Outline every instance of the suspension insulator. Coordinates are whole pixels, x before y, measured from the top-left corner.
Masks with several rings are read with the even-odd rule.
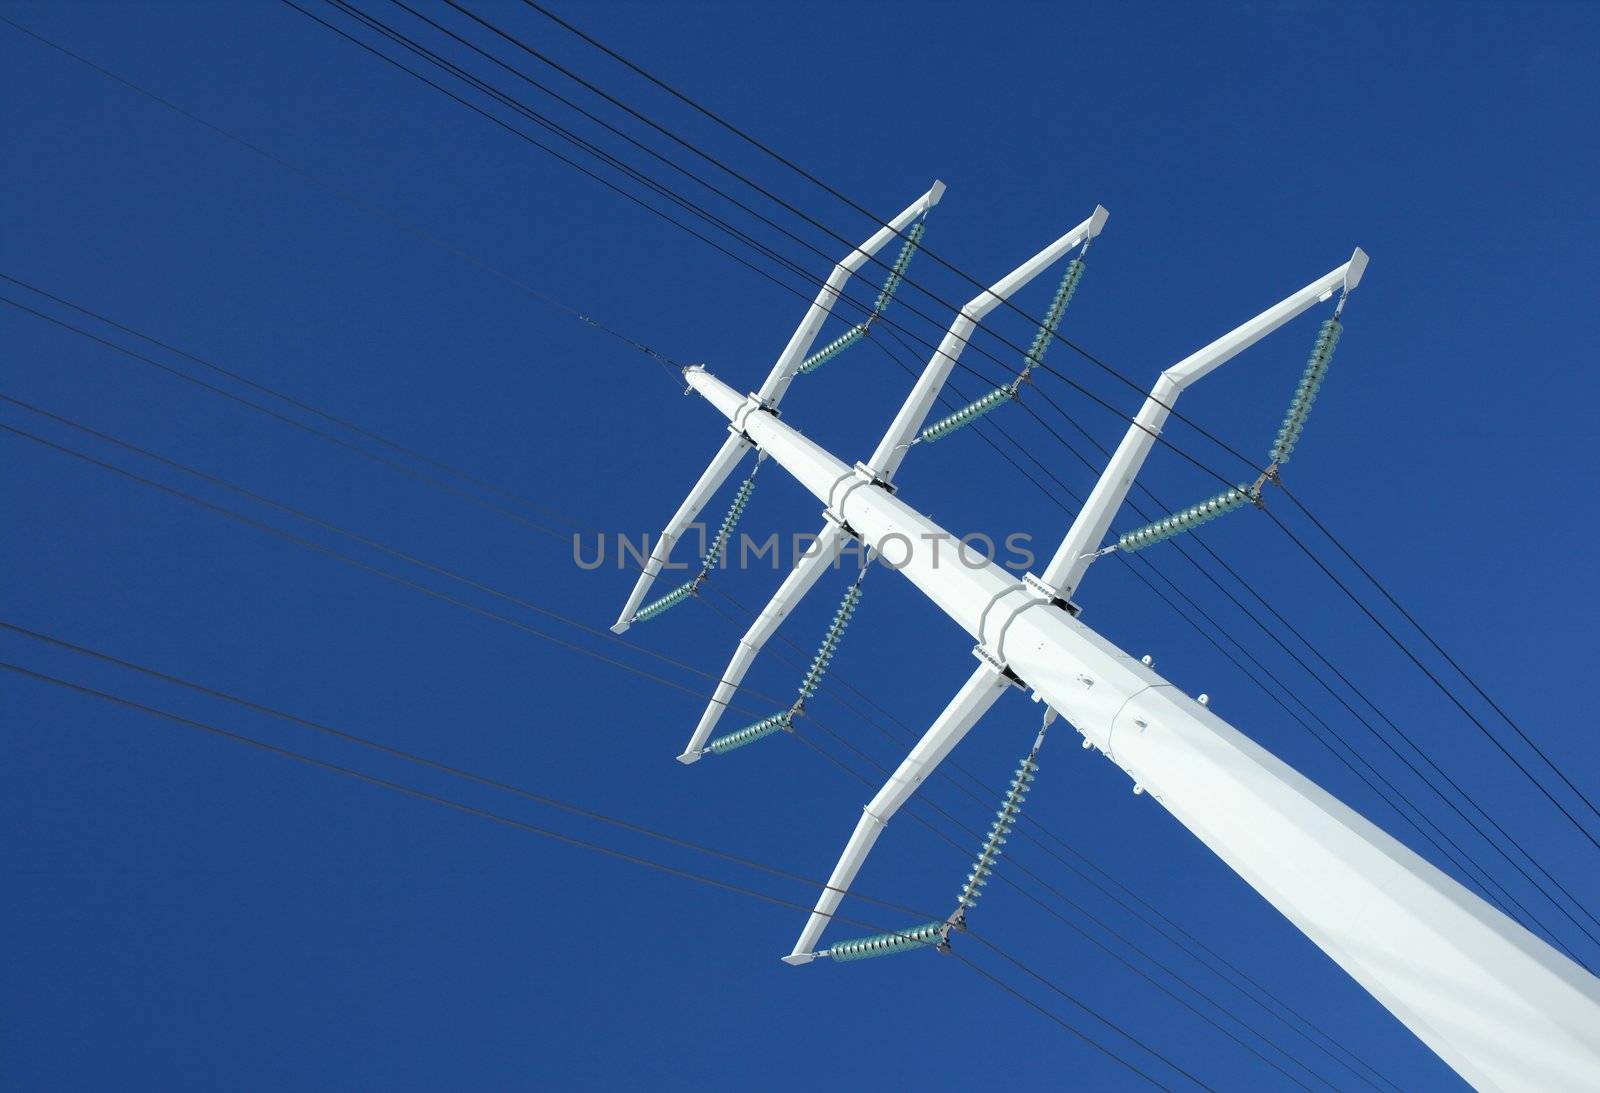
[[[1204,501],[1123,535],[1117,541],[1117,549],[1127,552],[1136,552],[1177,535],[1194,529],[1242,506],[1250,500],[1249,487],[1239,485]]]
[[[1326,374],[1342,331],[1342,323],[1331,317],[1322,324],[1303,373],[1288,408],[1269,455],[1269,464],[1287,463],[1298,441]]]
[[[1067,266],[1060,283],[1025,359],[1024,376],[1041,363],[1083,275],[1085,264],[1081,258],[1074,258]]]
[[[787,729],[791,723],[792,711],[784,710],[736,731],[711,740],[706,747],[707,751],[719,755],[749,744],[782,729]]]
[[[802,704],[814,696],[827,669],[837,650],[843,633],[848,626],[861,597],[862,585],[858,582],[848,588],[835,614],[821,644],[798,689],[798,703]]]
[[[924,222],[919,220],[906,232],[900,252],[890,271],[873,307],[873,318],[885,312],[902,281],[906,270],[917,249],[925,229]]]
[[[639,609],[632,618],[631,622],[642,622],[654,618],[687,599],[694,594],[698,580],[691,580]]]
[[[981,398],[927,427],[919,435],[920,441],[936,441],[975,421],[1016,396],[1014,387],[998,387]]]
[[[900,931],[840,942],[834,945],[824,954],[837,961],[854,961],[918,949],[942,943],[947,924],[943,922],[933,922]]]
[[[796,370],[801,374],[809,374],[860,341],[866,332],[866,325],[858,324],[820,350],[807,357]]]
[[[746,508],[755,483],[753,471],[740,485],[702,561],[701,573],[702,577],[717,567],[732,532]]]
[[[959,909],[963,912],[976,904],[992,873],[1007,835],[1015,823],[1027,793],[1035,778],[1038,765],[1035,756],[1031,753],[1019,763],[1004,799],[958,898]]]

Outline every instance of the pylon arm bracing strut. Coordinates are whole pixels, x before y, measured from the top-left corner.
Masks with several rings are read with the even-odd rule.
[[[776,362],[758,394],[768,406],[777,406],[792,381],[797,369],[810,350],[822,326],[852,275],[886,245],[901,234],[916,220],[939,202],[945,190],[943,182],[935,181],[929,190],[836,265]]]
[[[1356,287],[1369,261],[1366,253],[1357,247],[1350,260],[1171,367],[1161,374],[1042,576],[1042,581],[1066,600],[1072,596],[1162,430],[1180,393],[1216,368],[1338,290],[1348,293]]]
[[[676,541],[734,469],[740,458],[752,446],[741,434],[730,433],[697,482],[656,541],[646,564],[612,630],[619,635],[628,629],[638,608],[667,561]]]
[[[813,546],[799,558],[770,601],[740,640],[690,741],[678,759],[684,763],[693,763],[701,757],[704,744],[719,721],[757,654],[787,616],[838,556],[847,535],[835,522],[827,521],[824,525]]]
[[[790,955],[783,959],[790,964],[803,964],[814,959],[817,942],[888,821],[1012,683],[1004,674],[986,664],[980,664],[865,809]]]
[[[1042,250],[964,306],[950,326],[867,465],[875,476],[885,481],[892,480],[968,341],[984,317],[1074,248],[1096,237],[1110,215],[1102,206],[1097,206],[1091,216]]]
[[[1591,1088],[1600,1069],[1600,981],[1575,964],[1069,614],[1053,599],[994,564],[941,566],[934,551],[907,549],[902,543],[952,541],[948,532],[884,488],[851,489],[835,514],[974,638],[989,657],[1021,679],[1464,1077],[1479,1088],[1544,1090]],[[724,417],[738,417],[751,440],[825,504],[834,485],[857,472],[702,369],[690,368],[686,378]]]

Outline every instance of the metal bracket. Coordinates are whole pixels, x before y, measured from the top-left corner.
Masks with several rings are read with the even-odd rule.
[[[748,395],[746,401],[732,417],[730,427],[730,432],[735,432],[748,438],[745,426],[751,414],[757,412],[763,412],[771,415],[775,418],[782,416],[777,408],[753,393]]]
[[[897,492],[897,487],[887,478],[881,475],[865,463],[857,461],[854,465],[853,469],[857,477],[863,482],[883,489],[892,495]]]
[[[855,542],[861,542],[861,536],[847,521],[830,509],[824,509],[823,516],[825,521],[837,527]]]
[[[1046,598],[1055,606],[1059,607],[1075,618],[1081,614],[1081,606],[1065,597],[1057,588],[1030,572],[1023,575],[1023,584],[1036,593]]]
[[[980,644],[973,647],[972,652],[975,657],[1004,677],[1010,686],[1026,691],[1027,687],[1024,681],[1008,668],[1006,663]]]

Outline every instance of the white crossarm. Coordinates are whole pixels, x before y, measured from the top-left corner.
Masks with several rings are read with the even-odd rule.
[[[803,964],[815,959],[815,946],[886,824],[933,770],[949,754],[1011,684],[1008,678],[988,664],[980,664],[864,810],[791,954],[783,959],[789,964]]]
[[[648,560],[615,624],[610,629],[619,635],[629,629],[635,613],[668,559],[676,541],[734,469],[740,458],[751,446],[749,441],[736,432],[731,432],[656,541]]]
[[[739,642],[700,721],[683,753],[677,757],[680,763],[694,763],[702,756],[704,744],[722,716],[748,669],[766,642],[821,575],[837,558],[848,534],[836,523],[828,520],[818,535],[814,546],[799,558],[772,598]]]
[[[867,465],[876,477],[884,481],[891,481],[973,333],[986,315],[1074,248],[1098,235],[1110,215],[1102,206],[1097,206],[1090,217],[1053,242],[964,306],[950,326]]]
[[[937,204],[945,192],[945,185],[937,179],[929,190],[836,265],[759,390],[758,395],[766,405],[776,408],[814,343],[824,322],[852,275],[881,249],[907,229],[915,220]]]
[[[1350,260],[1171,367],[1162,373],[1041,577],[1062,599],[1070,599],[1122,504],[1181,392],[1216,368],[1338,290],[1348,293],[1356,288],[1369,260],[1364,251],[1357,247]]]

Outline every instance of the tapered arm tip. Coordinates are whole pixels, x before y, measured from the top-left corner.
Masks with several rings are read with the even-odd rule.
[[[1353,291],[1357,286],[1363,275],[1369,261],[1369,257],[1363,249],[1357,247],[1352,254],[1345,277],[1343,288],[1345,292]]]

